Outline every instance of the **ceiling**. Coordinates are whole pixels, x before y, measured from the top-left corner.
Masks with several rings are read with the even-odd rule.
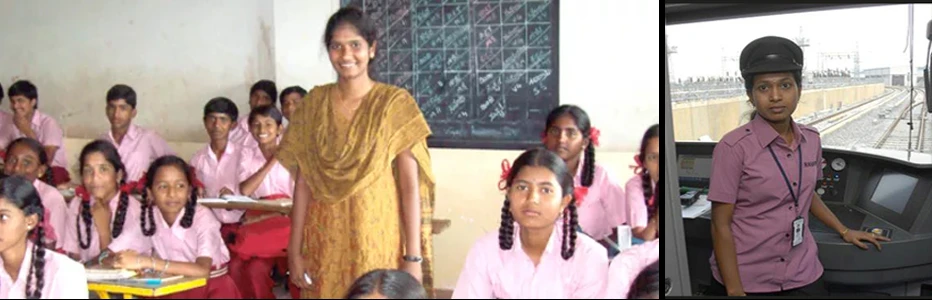
[[[666,25],[670,25],[737,18],[804,12],[823,10],[860,7],[883,5],[883,4],[860,3],[850,4],[841,3],[835,4],[828,3],[816,4],[796,3],[776,4],[764,3],[758,4],[724,3],[693,4],[689,3],[678,3],[668,4],[666,2],[664,8]]]

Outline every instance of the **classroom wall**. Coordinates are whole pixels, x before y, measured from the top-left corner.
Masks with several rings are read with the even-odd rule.
[[[0,2],[0,37],[24,31],[56,37],[41,46],[61,38],[59,52],[68,58],[46,58],[44,47],[27,45],[16,47],[0,42],[0,81],[6,87],[14,76],[34,78],[40,89],[40,108],[53,113],[64,124],[70,161],[74,161],[89,135],[105,131],[107,122],[103,115],[103,94],[117,80],[129,81],[147,99],[157,99],[163,102],[141,100],[137,123],[159,131],[182,157],[189,157],[207,141],[200,120],[203,102],[216,95],[227,95],[245,109],[249,84],[260,78],[273,77],[282,87],[298,83],[307,88],[332,81],[334,76],[320,41],[327,18],[337,8],[337,0],[224,1],[222,7],[215,1],[118,2],[101,0],[83,4],[45,0],[26,2]],[[644,129],[660,120],[657,102],[660,97],[657,64],[660,47],[656,42],[659,8],[651,2],[632,0],[561,0],[560,15],[560,102],[576,104],[587,110],[596,126],[602,130],[602,147],[598,148],[597,161],[611,169],[623,182],[632,176],[629,166]],[[430,149],[437,183],[435,217],[450,219],[453,226],[435,238],[436,287],[453,289],[469,248],[478,237],[497,230],[503,195],[497,188],[501,159],[514,160],[521,152],[466,149]],[[18,16],[10,8],[56,10],[43,20]],[[119,49],[96,46],[108,41],[132,40]],[[174,109],[156,109],[157,104],[174,104]],[[73,39],[66,34],[73,30],[83,32]],[[165,23],[156,27],[155,19]],[[30,40],[18,34],[19,40]]]
[[[273,2],[260,0],[216,0],[118,1],[112,0],[74,1],[36,0],[32,1],[3,1],[0,5],[0,80],[5,89],[17,79],[28,79],[37,85],[39,92],[39,109],[57,118],[63,126],[66,136],[88,138],[96,136],[110,128],[105,116],[105,96],[108,89],[116,83],[126,83],[136,89],[138,100],[136,123],[155,129],[164,136],[183,141],[207,141],[201,120],[203,103],[215,96],[225,96],[234,100],[242,110],[247,110],[248,90],[253,82],[265,78],[272,79],[276,76],[274,58]],[[1,106],[7,110],[10,102],[6,98]]]

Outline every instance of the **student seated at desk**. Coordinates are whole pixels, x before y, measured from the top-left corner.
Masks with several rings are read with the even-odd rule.
[[[376,269],[365,274],[355,281],[343,299],[423,299],[427,298],[425,289],[414,277],[405,271],[392,269]]]
[[[632,291],[630,289],[636,282],[637,277],[647,267],[652,264],[656,264],[659,260],[660,237],[648,240],[642,244],[637,245],[622,252],[612,260],[609,268],[607,285],[605,295],[605,299],[617,299],[628,298]],[[648,207],[649,213],[649,227],[656,233],[656,225],[659,220],[659,215],[656,208],[656,197],[652,197]],[[654,193],[656,196],[656,187]]]
[[[306,90],[299,86],[292,86],[287,88],[282,91],[279,97],[281,107],[281,111],[285,119],[284,121],[284,125],[287,129],[287,125],[292,119],[292,117],[297,108],[298,105],[307,94]]]
[[[108,91],[106,97],[106,114],[112,128],[107,132],[102,134],[99,139],[108,141],[116,146],[125,166],[127,182],[135,181],[142,177],[143,173],[153,160],[159,157],[174,154],[163,138],[153,131],[137,126],[132,122],[136,115],[137,94],[129,85],[117,84]]]
[[[626,185],[628,222],[632,229],[632,235],[636,238],[643,240],[650,240],[655,238],[657,228],[648,228],[648,210],[647,206],[648,200],[653,198],[655,188],[659,179],[659,124],[654,124],[644,133],[641,144],[639,153],[634,157],[637,164],[636,175],[629,180]]]
[[[269,275],[275,265],[286,265],[286,252],[291,223],[290,218],[277,212],[250,211],[245,212],[243,224],[236,231],[236,242],[230,246],[234,255],[231,265],[231,274],[239,285],[244,298],[275,298],[272,288],[274,284]],[[294,182],[289,173],[278,161],[274,155],[277,151],[282,129],[282,116],[278,109],[273,106],[262,106],[252,110],[248,118],[252,135],[259,147],[253,148],[244,147],[237,173],[241,182],[239,188],[241,194],[257,198],[293,198]],[[297,292],[293,287],[292,292]]]
[[[44,227],[46,247],[64,253],[63,248],[64,240],[63,235],[68,227],[66,221],[68,215],[65,201],[61,193],[54,187],[39,179],[40,174],[44,176],[46,180],[51,180],[49,161],[41,143],[33,139],[24,137],[15,140],[9,144],[5,152],[4,174],[8,176],[18,175],[31,181],[39,194],[45,211],[45,220]]]
[[[0,181],[0,245],[0,258],[4,267],[0,269],[0,299],[88,299],[88,292],[86,274],[82,265],[61,254],[50,251],[41,245],[45,244],[43,228],[44,210],[39,195],[29,179],[18,176],[11,176]],[[36,241],[30,240],[29,236],[35,236]]]
[[[240,154],[242,146],[229,142],[229,132],[236,123],[238,115],[238,110],[235,104],[229,98],[218,97],[208,101],[204,108],[203,124],[210,139],[210,143],[194,154],[191,160],[191,165],[197,172],[197,177],[204,183],[204,192],[203,197],[210,198],[217,198],[221,196],[238,194],[239,186],[239,179],[237,175],[237,169],[241,159]],[[244,212],[243,210],[211,209],[220,222],[226,224],[239,222]]]
[[[123,190],[129,189],[125,183],[125,168],[115,147],[109,141],[97,140],[85,145],[79,157],[81,178],[83,185],[76,188],[76,199],[71,200],[80,202],[80,211],[66,223],[76,225],[66,230],[64,249],[73,258],[86,263],[111,265],[111,253],[130,249],[145,253],[151,252],[151,245],[141,232],[139,219],[141,212],[140,202]]]
[[[507,174],[507,192],[501,213],[502,217],[500,231],[480,238],[470,250],[452,296],[456,299],[465,298],[595,298],[603,294],[608,264],[606,249],[587,236],[579,234],[573,229],[577,224],[576,208],[572,175],[561,158],[548,150],[536,149],[525,152],[515,160],[514,167]]]
[[[578,193],[579,229],[604,245],[612,256],[617,252],[610,241],[617,240],[616,227],[626,222],[625,217],[625,195],[621,183],[610,170],[596,162],[595,146],[598,146],[599,132],[591,123],[587,113],[576,105],[561,105],[550,112],[547,116],[543,142],[547,149],[559,155],[565,162],[574,180],[575,189]]]
[[[209,278],[205,286],[187,291],[161,297],[167,299],[196,299],[200,298],[235,299],[242,298],[238,288],[228,273],[229,252],[220,235],[220,224],[209,209],[197,205],[196,177],[183,159],[175,156],[164,156],[155,160],[146,172],[147,178],[143,195],[143,212],[141,219],[143,234],[149,238],[154,250],[153,256],[147,257],[131,250],[121,252],[115,255],[114,267],[135,270],[149,269],[157,273]]]
[[[262,106],[275,106],[275,96],[278,95],[276,86],[274,82],[270,80],[260,80],[253,84],[250,90],[250,96],[249,101],[250,111]],[[242,145],[245,148],[256,148],[258,145],[251,135],[251,125],[248,118],[244,118],[239,121],[230,133],[230,140],[238,145]]]
[[[55,119],[38,110],[38,94],[36,86],[25,80],[16,81],[9,89],[8,93],[10,100],[10,108],[13,113],[4,123],[0,123],[0,147],[6,147],[12,140],[23,137],[28,137],[38,141],[42,144],[48,158],[52,159],[50,166],[52,170],[52,185],[57,186],[61,184],[70,182],[70,177],[66,169],[67,163],[63,146],[63,132],[61,127]]]

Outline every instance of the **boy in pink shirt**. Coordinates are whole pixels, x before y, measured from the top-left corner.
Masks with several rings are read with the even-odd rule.
[[[88,295],[86,275],[83,266],[63,255],[44,248],[44,208],[37,192],[28,179],[18,176],[11,176],[0,181],[0,209],[4,217],[4,230],[0,231],[0,263],[6,267],[0,269],[0,299],[87,299]],[[30,236],[35,236],[35,243]]]
[[[260,80],[253,84],[250,90],[250,99],[249,101],[250,111],[258,107],[269,105],[274,106],[277,93],[277,88],[274,82],[270,80]],[[258,146],[256,142],[252,137],[250,130],[250,125],[247,117],[238,121],[237,125],[230,133],[230,140],[239,145],[246,146],[243,148],[254,148]]]
[[[282,113],[284,118],[284,125],[286,128],[296,110],[298,105],[307,94],[306,90],[299,86],[292,86],[284,89],[279,97],[280,104]]]
[[[241,298],[238,288],[227,273],[230,254],[220,235],[220,224],[209,209],[197,205],[195,178],[191,169],[183,159],[175,156],[167,156],[156,159],[148,169],[144,195],[144,212],[141,219],[143,233],[150,239],[154,249],[153,255],[148,257],[141,255],[135,251],[124,251],[115,255],[114,267],[135,270],[151,270],[160,274],[172,274],[193,277],[208,277],[207,285],[201,287],[159,298],[176,299],[236,299]]]
[[[577,221],[573,180],[563,160],[552,152],[541,148],[525,152],[515,160],[514,167],[506,173],[507,192],[501,213],[503,217],[499,231],[481,238],[470,250],[452,296],[453,299],[469,298],[473,299],[512,298],[595,298],[603,294],[608,263],[606,250],[595,241],[583,235],[577,235],[575,228]]]
[[[238,194],[239,180],[237,172],[238,165],[241,160],[241,145],[229,142],[229,132],[236,123],[238,112],[236,105],[229,99],[222,97],[217,97],[209,101],[204,108],[203,122],[210,140],[209,144],[194,154],[190,163],[197,171],[197,176],[205,186],[203,197],[216,198],[221,196]],[[243,213],[242,210],[212,209],[213,213],[221,223],[238,223]]]
[[[289,173],[278,161],[274,155],[277,151],[282,129],[282,114],[273,106],[261,106],[252,110],[248,118],[252,135],[257,142],[257,148],[244,148],[237,173],[240,180],[239,190],[242,194],[255,198],[265,198],[271,196],[275,198],[293,198],[294,182]],[[273,284],[268,275],[281,257],[258,256],[259,252],[274,252],[284,255],[288,243],[287,238],[279,239],[267,238],[273,236],[287,237],[290,232],[290,218],[281,214],[258,211],[246,211],[243,225],[237,229],[237,235],[257,237],[253,235],[247,235],[246,232],[256,232],[259,227],[265,234],[256,240],[248,239],[237,239],[236,243],[230,246],[235,255],[232,263],[231,274],[240,285],[244,298],[263,298],[274,297],[272,290]],[[257,243],[263,246],[256,247]]]
[[[47,157],[52,158],[52,184],[56,186],[60,184],[70,182],[70,177],[66,169],[67,163],[63,146],[63,130],[56,120],[38,110],[38,94],[36,86],[25,80],[16,81],[9,89],[8,93],[10,100],[10,107],[13,114],[0,127],[0,146],[5,147],[14,139],[28,137],[40,142],[44,147]]]
[[[137,101],[136,92],[130,87],[123,84],[117,84],[109,90],[106,97],[107,102],[106,113],[112,128],[98,138],[111,142],[117,148],[126,168],[126,182],[136,181],[142,177],[143,173],[152,161],[161,156],[174,154],[165,141],[155,132],[135,125],[131,122],[137,113],[136,108]]]

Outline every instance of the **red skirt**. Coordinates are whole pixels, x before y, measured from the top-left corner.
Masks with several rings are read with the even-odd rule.
[[[235,239],[232,244],[228,244],[230,252],[246,260],[253,258],[262,258],[287,257],[287,245],[290,239],[291,223],[291,219],[286,216],[276,216],[258,222],[240,226],[235,229]]]
[[[239,289],[233,279],[229,274],[224,273],[224,274],[217,276],[213,276],[209,278],[205,286],[186,291],[160,297],[156,297],[156,299],[202,299],[206,298],[211,299],[242,299]]]

